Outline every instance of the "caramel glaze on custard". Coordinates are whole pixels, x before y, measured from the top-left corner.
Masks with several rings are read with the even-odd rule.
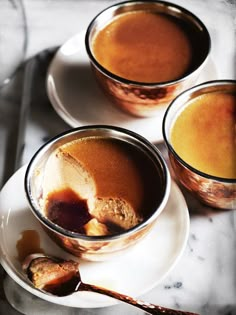
[[[196,98],[190,102],[189,106],[185,108],[177,118],[171,131],[171,143],[175,151],[183,160],[196,169],[208,174],[219,177],[232,179],[236,179],[236,94],[216,92],[202,95]]]
[[[171,17],[160,13],[152,13],[148,11],[137,11],[126,13],[120,15],[98,32],[93,42],[93,53],[98,62],[106,69],[112,73],[129,80],[148,83],[171,81],[182,77],[187,73],[191,65],[193,52],[190,37],[184,28],[175,17]]]
[[[74,141],[63,147],[67,152],[81,163],[92,176],[96,185],[96,196],[102,198],[120,198],[127,201],[137,213],[141,213],[144,217],[153,212],[159,203],[158,196],[158,192],[160,189],[160,181],[154,169],[154,165],[146,155],[134,146],[124,141],[100,137],[89,137]]]

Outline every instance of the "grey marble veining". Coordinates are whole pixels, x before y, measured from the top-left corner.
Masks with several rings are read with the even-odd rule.
[[[25,61],[9,84],[0,90],[0,185],[2,186],[18,167],[28,162],[36,150],[50,138],[61,132],[70,128],[55,112],[49,102],[45,87],[45,79],[47,68],[57,48],[70,37],[79,31],[85,29],[93,16],[108,5],[119,1],[109,0],[105,1],[51,0],[23,0],[26,15],[28,44]],[[164,306],[195,311],[203,315],[236,315],[236,211],[219,211],[203,206],[188,193],[183,190],[189,209],[191,222],[189,239],[183,255],[175,267],[163,281],[149,292],[144,295],[142,299]],[[219,77],[225,79],[236,78],[235,68],[236,52],[236,4],[229,0],[176,0],[172,2],[184,6],[200,17],[209,29],[213,41],[212,46],[212,58],[216,66]],[[92,315],[125,314],[136,315],[144,313],[124,304],[100,309],[79,309],[60,306],[42,300],[24,290],[10,278],[6,276],[0,266],[0,314],[17,315],[15,314],[38,315],[58,314],[67,315]],[[167,160],[166,148],[163,143],[158,146]]]

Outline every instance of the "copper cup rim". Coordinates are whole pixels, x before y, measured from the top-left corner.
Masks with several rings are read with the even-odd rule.
[[[228,86],[232,85],[235,89],[236,92],[236,80],[226,79],[228,80],[215,80],[209,81],[199,84],[184,91],[177,96],[170,104],[165,112],[163,119],[162,128],[162,132],[164,141],[167,146],[168,150],[171,152],[178,162],[191,171],[204,178],[215,181],[228,184],[236,184],[236,178],[226,178],[213,175],[206,173],[195,168],[183,160],[176,152],[168,139],[167,133],[166,130],[166,123],[168,116],[169,113],[176,103],[183,98],[190,96],[192,92],[193,93],[196,92],[201,91],[205,88],[209,88],[214,87],[216,88],[222,86]],[[186,103],[187,99],[183,101]]]
[[[24,179],[24,188],[27,201],[33,214],[39,221],[42,224],[51,231],[64,237],[70,237],[68,238],[93,242],[98,241],[111,241],[132,235],[139,231],[143,230],[147,225],[152,224],[164,209],[167,203],[170,194],[171,182],[170,174],[166,163],[159,150],[151,143],[147,139],[140,135],[124,128],[108,125],[89,125],[70,129],[57,135],[48,141],[38,149],[31,159],[27,167]],[[86,130],[93,130],[96,129],[101,129],[114,131],[125,134],[136,139],[147,148],[154,159],[158,162],[161,169],[164,180],[164,186],[161,199],[156,208],[151,215],[138,224],[131,228],[118,234],[102,236],[90,236],[83,234],[69,231],[55,224],[44,216],[35,202],[31,192],[30,180],[37,158],[44,154],[52,144],[64,137],[71,134]]]
[[[92,20],[89,24],[86,31],[85,38],[85,47],[91,63],[98,71],[102,73],[107,77],[119,83],[125,84],[139,88],[143,87],[152,88],[159,88],[166,87],[181,83],[201,70],[205,65],[208,61],[211,49],[211,38],[208,30],[204,23],[194,14],[190,11],[183,7],[173,3],[160,0],[150,0],[146,1],[140,0],[129,0],[120,2],[107,7],[98,13]],[[135,4],[152,4],[161,5],[167,7],[168,9],[172,8],[177,10],[186,16],[190,17],[194,22],[198,24],[207,40],[207,49],[204,57],[198,65],[193,69],[177,79],[161,82],[151,82],[153,83],[135,81],[124,78],[117,75],[111,72],[102,66],[96,59],[90,47],[90,35],[94,25],[97,20],[101,15],[110,10],[124,6],[130,6]]]

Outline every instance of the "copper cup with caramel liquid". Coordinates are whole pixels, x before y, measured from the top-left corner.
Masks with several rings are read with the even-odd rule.
[[[161,1],[127,1],[110,6],[95,17],[87,28],[85,40],[86,49],[96,78],[100,86],[108,97],[121,109],[130,114],[140,117],[145,117],[157,115],[166,108],[169,104],[179,93],[195,84],[201,71],[207,62],[210,51],[211,41],[208,31],[203,23],[194,15],[186,9],[172,3]]]
[[[41,147],[32,159],[28,166],[25,177],[25,190],[32,212],[43,226],[50,237],[65,250],[83,259],[93,261],[100,261],[112,258],[120,254],[141,240],[152,228],[166,204],[169,197],[171,181],[169,171],[163,158],[155,146],[137,134],[118,127],[96,125],[94,126],[86,126],[71,130],[57,136]]]
[[[216,208],[233,210],[231,209],[236,209],[236,103],[236,81],[232,80],[216,80],[198,85],[180,94],[170,105],[165,114],[163,124],[163,136],[168,149],[171,164],[175,178],[178,181],[203,203]]]

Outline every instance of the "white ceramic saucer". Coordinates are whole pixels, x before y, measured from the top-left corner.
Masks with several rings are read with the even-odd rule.
[[[84,282],[93,283],[135,297],[142,295],[151,289],[156,285],[170,272],[177,262],[181,255],[184,249],[188,238],[189,230],[189,215],[187,206],[184,197],[176,184],[172,181],[172,187],[169,201],[166,207],[161,214],[156,225],[149,235],[124,255],[115,260],[97,263],[93,262],[81,262],[80,272]],[[17,242],[21,237],[24,230],[36,230],[40,238],[40,247],[48,254],[62,257],[66,259],[70,258],[76,259],[62,250],[50,240],[30,210],[25,197],[24,188],[24,182],[25,166],[14,174],[5,185],[0,194],[0,261],[6,271],[17,283],[28,291],[39,297],[48,301],[62,305],[84,308],[102,307],[116,304],[115,300],[98,294],[87,292],[79,292],[67,297],[60,298],[47,295],[33,288],[23,272],[20,264],[18,260],[18,253],[16,247]]]
[[[84,40],[85,32],[80,32],[67,41],[65,44],[60,47],[50,65],[46,81],[47,92],[52,105],[61,118],[72,127],[78,127],[83,125],[100,124],[113,125],[125,128],[140,134],[152,142],[156,143],[163,140],[162,131],[162,121],[165,109],[157,117],[151,118],[137,118],[125,113],[120,110],[108,100],[98,86],[96,81],[90,68],[89,60],[85,48]],[[216,67],[210,58],[209,61],[202,73],[197,83],[199,83],[210,80],[217,79]]]

